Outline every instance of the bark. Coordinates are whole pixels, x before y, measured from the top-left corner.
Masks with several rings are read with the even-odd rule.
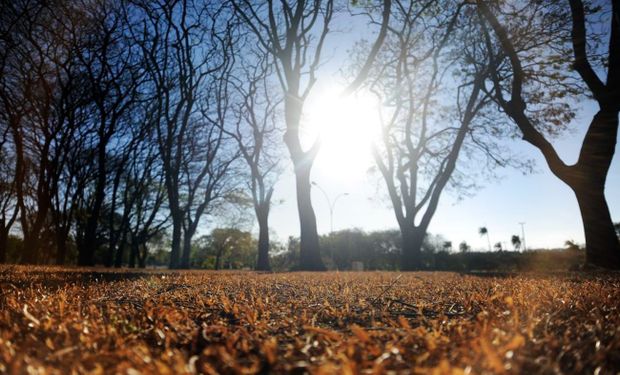
[[[183,249],[181,262],[180,267],[182,269],[189,269],[190,267],[191,244],[191,240],[194,234],[195,230],[189,229],[184,232],[183,239]]]
[[[181,220],[173,216],[172,221],[173,219],[173,228],[171,249],[169,269],[175,269],[179,267],[179,258],[181,247]]]
[[[262,207],[257,210],[257,219],[259,227],[258,252],[258,257],[257,261],[256,270],[265,271],[270,271],[269,252],[270,241],[269,236],[268,218],[269,210]]]
[[[7,259],[8,239],[8,227],[6,231],[4,228],[0,231],[0,264],[5,263]]]
[[[223,250],[223,248],[219,248],[216,254],[215,266],[215,270],[220,270],[221,268],[221,262]]]
[[[106,172],[106,163],[105,146],[100,145],[98,155],[98,166],[99,164],[95,194],[95,198],[93,206],[87,220],[83,244],[78,250],[78,265],[83,266],[94,266],[94,255],[97,242],[97,230],[99,218],[105,196]]]
[[[586,243],[586,263],[600,267],[615,269],[620,269],[620,249],[619,242],[612,221],[607,203],[604,194],[603,186],[595,190],[575,190],[575,194],[577,198],[582,217]]]
[[[127,233],[128,232],[124,231],[121,239],[119,244],[117,246],[116,250],[114,266],[115,268],[119,268],[122,266],[123,262],[124,253],[127,237]]]
[[[138,258],[139,244],[135,241],[132,240],[131,244],[131,248],[129,262],[129,268],[135,268],[136,266],[136,259]]]
[[[401,228],[402,244],[402,251],[401,266],[403,271],[415,271],[421,269],[421,249],[426,231],[419,230],[416,228]]]
[[[296,181],[296,194],[300,225],[300,260],[298,269],[306,271],[324,271],[325,267],[320,256],[320,250],[315,213],[312,206],[310,172],[318,150],[318,145],[317,141],[308,152],[303,150],[300,141],[299,126],[303,109],[302,99],[288,95],[285,100],[285,117],[287,125],[287,130],[284,136],[284,140],[293,162]],[[296,92],[298,88],[294,87],[291,91]]]
[[[300,257],[299,270],[312,271],[324,271],[325,267],[320,256],[320,250],[316,219],[311,200],[311,188],[310,177],[311,163],[298,165],[296,169],[296,187],[297,203],[300,221]]]
[[[56,265],[64,265],[66,259],[67,247],[68,230],[61,227],[57,227],[56,239],[57,243],[56,244],[57,249],[56,258]]]

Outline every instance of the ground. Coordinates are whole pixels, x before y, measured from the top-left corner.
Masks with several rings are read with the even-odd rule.
[[[464,275],[451,273],[338,272],[320,273],[186,272],[115,272],[71,269],[0,267],[0,373],[172,373],[379,373],[387,372],[452,374],[505,373],[617,373],[620,369],[620,274],[581,274]]]

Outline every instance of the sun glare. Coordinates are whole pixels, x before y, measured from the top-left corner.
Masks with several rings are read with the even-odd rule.
[[[377,99],[367,92],[363,92],[346,96],[342,95],[344,88],[340,87],[331,87],[325,90],[318,92],[314,100],[307,104],[304,119],[304,127],[310,138],[321,137],[321,146],[315,165],[316,170],[333,178],[344,179],[348,180],[361,178],[373,164],[372,153],[372,144],[380,134],[379,117],[377,109]]]

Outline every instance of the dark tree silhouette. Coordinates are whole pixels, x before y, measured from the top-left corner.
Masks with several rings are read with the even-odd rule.
[[[616,269],[620,268],[620,245],[617,240],[604,192],[607,174],[614,155],[618,129],[618,115],[620,111],[620,5],[617,1],[595,8],[585,8],[581,0],[528,2],[529,6],[522,11],[485,1],[477,1],[478,9],[489,28],[485,35],[493,69],[491,89],[499,106],[516,124],[521,131],[524,140],[540,150],[553,174],[569,186],[575,194],[580,208],[586,240],[586,262],[596,266]],[[576,164],[568,165],[562,160],[542,129],[552,124],[565,122],[571,118],[570,111],[553,104],[553,99],[564,97],[584,89],[600,107],[588,127]],[[596,26],[587,27],[587,11],[609,12],[607,19],[609,31],[607,49],[602,54],[595,48],[586,48],[595,36]],[[604,66],[592,67],[593,54],[605,58]],[[598,76],[607,73],[604,81]],[[569,71],[573,68],[578,78]],[[559,65],[567,70],[556,69]],[[569,117],[562,118],[558,113]]]
[[[515,251],[521,250],[520,249],[522,244],[521,239],[518,235],[512,235],[511,240],[511,242]]]

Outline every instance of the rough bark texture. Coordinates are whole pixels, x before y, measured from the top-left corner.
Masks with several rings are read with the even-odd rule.
[[[420,270],[422,265],[421,260],[421,249],[425,234],[425,231],[408,228],[401,228],[402,244],[401,266],[403,271],[413,271]]]
[[[269,212],[263,208],[257,210],[257,219],[259,227],[258,250],[258,257],[256,266],[256,270],[265,271],[270,271],[269,252],[269,241],[268,216]]]
[[[300,221],[300,258],[299,269],[309,271],[324,271],[325,267],[320,256],[320,250],[316,219],[311,200],[311,189],[310,176],[311,165],[307,164],[296,167],[296,189],[297,203]]]

